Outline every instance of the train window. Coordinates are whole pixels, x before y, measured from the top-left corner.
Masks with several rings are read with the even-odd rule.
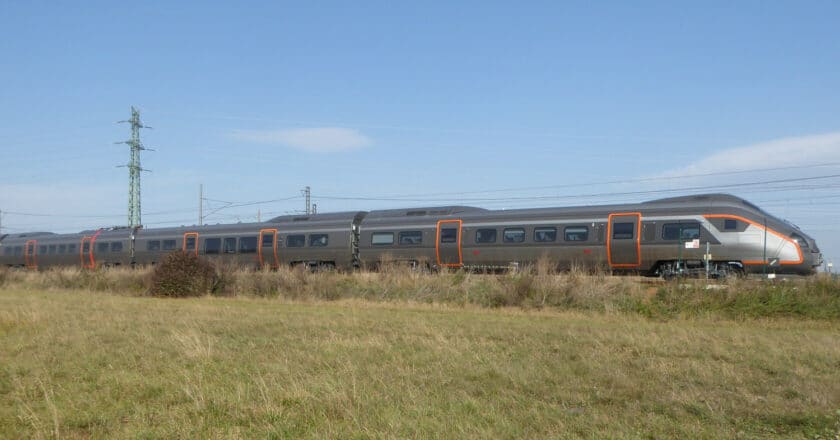
[[[109,243],[107,242],[98,242],[97,245],[96,251],[98,252],[102,252],[103,253],[108,251],[109,247]]]
[[[146,244],[146,250],[149,251],[159,251],[161,248],[161,244],[160,240],[148,240]]]
[[[55,254],[57,250],[57,246],[53,244],[48,246],[48,253],[51,254]]]
[[[4,256],[8,256],[12,255],[13,251],[13,248],[9,247],[5,247],[7,248],[4,248],[3,253]]]
[[[635,223],[613,223],[612,239],[632,239],[634,236],[634,229]]]
[[[122,252],[123,246],[122,242],[112,242],[110,247],[110,251],[113,252]]]
[[[736,230],[737,228],[737,220],[735,219],[724,219],[724,230]]]
[[[809,245],[807,241],[803,237],[799,235],[794,233],[795,234],[791,234],[791,238],[799,244],[800,248],[803,249],[809,249]]]
[[[440,231],[440,239],[441,243],[453,243],[457,242],[458,236],[458,229],[454,228],[441,228]]]
[[[88,253],[90,250],[90,243],[86,241],[82,244],[83,253]]]
[[[328,242],[328,234],[310,234],[309,239],[309,246],[314,247],[323,247],[327,246]]]
[[[299,235],[288,235],[286,238],[286,247],[304,247],[306,242],[305,235],[301,234]]]
[[[274,232],[265,232],[262,236],[262,246],[265,247],[273,247],[274,245],[274,236],[275,236]]]
[[[506,228],[503,232],[503,242],[508,243],[520,243],[525,241],[525,232],[524,228]]]
[[[394,242],[394,232],[374,232],[371,237],[371,245],[392,245]]]
[[[663,240],[691,240],[700,238],[700,229],[699,224],[693,223],[688,223],[684,224],[664,224],[662,230],[662,236]]]
[[[477,229],[475,235],[475,243],[495,243],[496,241],[497,233],[496,229]]]
[[[255,253],[257,250],[257,236],[251,236],[249,237],[241,237],[239,240],[239,253]]]
[[[162,249],[165,251],[175,250],[177,246],[176,240],[172,239],[170,240],[163,240],[162,243]]]
[[[57,253],[62,254],[66,253],[66,248],[68,247],[64,244],[60,244],[62,245],[58,245]]]
[[[185,250],[193,251],[196,249],[196,245],[197,237],[194,235],[190,235],[186,237],[185,246]]]
[[[47,252],[47,247],[46,245],[43,245],[39,246],[38,254],[43,255],[45,255]]]
[[[76,248],[76,245],[74,244],[71,244],[67,245],[67,252],[70,253],[74,253]]]
[[[204,253],[209,255],[212,254],[219,254],[221,246],[221,238],[207,238],[204,242]]]
[[[399,233],[399,245],[417,245],[422,244],[422,231],[403,231]]]
[[[14,256],[21,256],[22,254],[22,248],[21,246],[17,246],[15,247],[14,248]]]
[[[223,253],[228,254],[232,254],[236,252],[236,238],[230,237],[232,238],[224,238],[223,247]]]
[[[569,226],[564,228],[564,241],[588,241],[588,226]]]
[[[557,230],[553,227],[536,227],[534,230],[534,242],[552,242],[556,241]]]

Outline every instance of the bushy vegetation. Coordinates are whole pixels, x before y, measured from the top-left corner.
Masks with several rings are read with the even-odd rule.
[[[771,317],[798,317],[816,319],[840,319],[840,279],[822,275],[791,280],[729,279],[724,281],[685,279],[667,282],[630,276],[612,276],[603,272],[594,273],[578,269],[557,273],[552,264],[541,262],[534,267],[502,274],[477,274],[460,271],[425,273],[400,265],[384,265],[376,272],[311,272],[303,268],[282,268],[276,271],[257,271],[228,266],[214,267],[190,254],[173,253],[167,261],[154,268],[81,270],[77,269],[60,269],[32,272],[18,270],[0,272],[0,283],[30,289],[77,289],[118,292],[122,294],[171,296],[204,295],[278,298],[299,301],[358,299],[380,302],[406,302],[488,307],[516,307],[526,309],[553,309],[636,314],[657,320],[709,316],[731,319]]]
[[[219,279],[215,267],[207,261],[190,252],[172,252],[165,256],[152,272],[149,293],[155,296],[178,297],[201,296],[212,292]]]

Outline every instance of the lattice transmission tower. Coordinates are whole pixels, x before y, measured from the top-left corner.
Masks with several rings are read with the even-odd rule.
[[[119,144],[126,144],[130,146],[130,163],[119,167],[128,167],[129,173],[128,226],[132,228],[141,226],[141,181],[140,176],[142,171],[149,171],[141,168],[140,155],[140,151],[145,150],[153,150],[145,148],[140,140],[140,129],[145,128],[151,129],[151,127],[143,125],[140,120],[140,113],[133,105],[131,108],[131,117],[129,120],[119,121],[119,123],[128,123],[131,127],[131,137],[129,141],[116,142]]]

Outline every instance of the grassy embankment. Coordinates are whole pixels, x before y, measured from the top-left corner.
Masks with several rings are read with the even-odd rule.
[[[87,274],[63,271],[42,274],[4,273],[0,288],[0,438],[61,437],[455,437],[459,438],[590,437],[812,438],[840,434],[840,322],[837,318],[837,284],[829,280],[814,280],[771,286],[737,282],[721,289],[705,290],[700,284],[647,286],[625,279],[544,274],[479,277],[461,274],[419,276],[396,273],[346,275],[281,272],[225,281],[218,294],[237,296],[172,299],[141,297],[146,282],[142,273],[107,272]],[[489,309],[480,305],[498,305],[498,297],[524,308]]]

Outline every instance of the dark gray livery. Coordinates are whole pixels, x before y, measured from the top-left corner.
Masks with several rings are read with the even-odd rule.
[[[375,267],[384,261],[406,262],[436,268],[500,269],[530,264],[545,256],[563,268],[577,265],[668,276],[708,270],[711,275],[724,275],[731,271],[812,274],[823,260],[814,240],[793,225],[768,214],[747,201],[730,195],[713,194],[668,198],[636,204],[509,210],[491,210],[462,206],[405,209],[279,217],[260,223],[153,229],[104,229],[73,234],[34,233],[7,235],[0,238],[0,265],[27,267],[155,264],[167,252],[183,250],[214,259],[258,267],[277,267],[284,265],[330,266],[346,269],[362,266]]]

